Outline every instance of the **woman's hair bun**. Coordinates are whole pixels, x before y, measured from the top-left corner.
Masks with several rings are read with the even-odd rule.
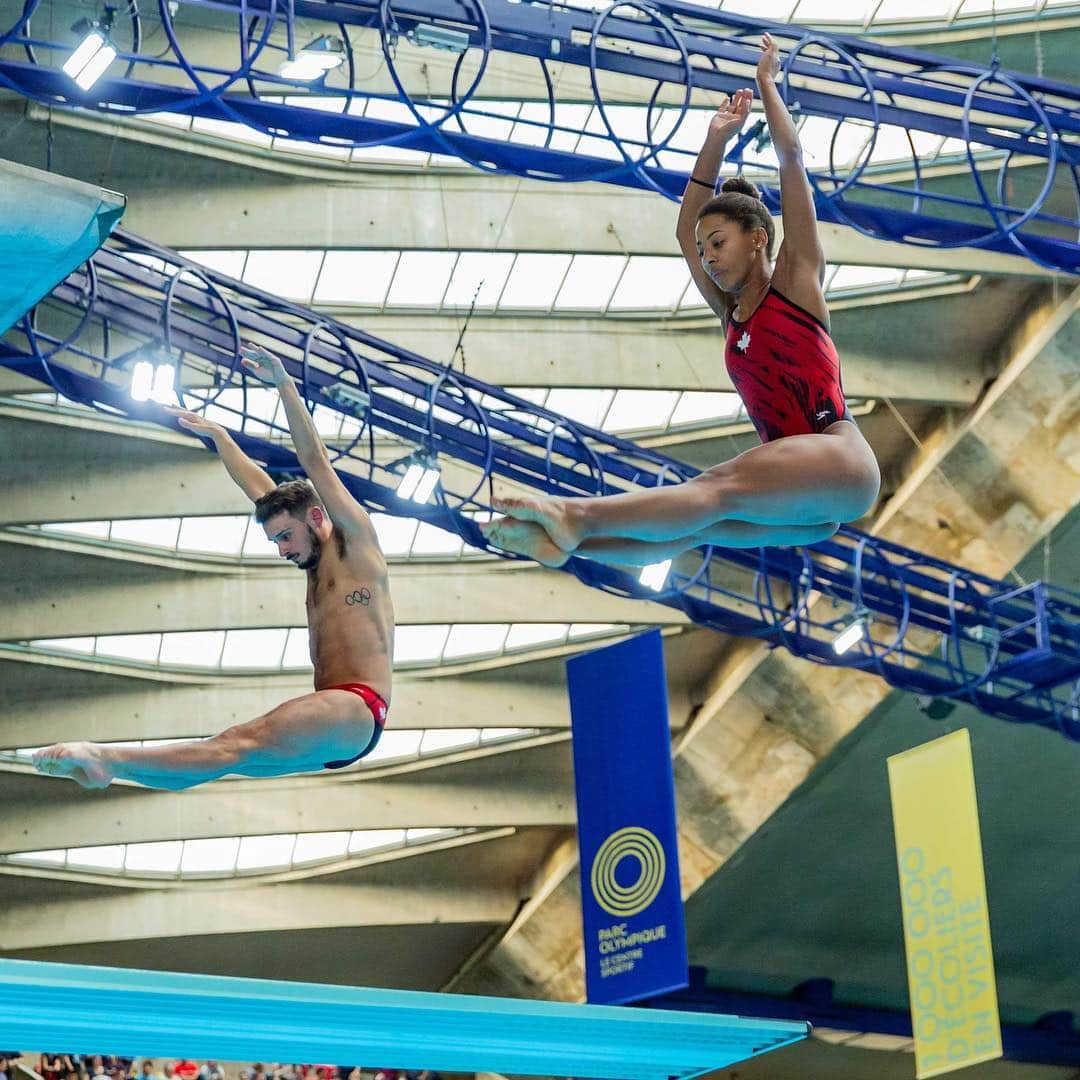
[[[760,193],[758,188],[751,182],[741,175],[726,179],[720,188],[723,193],[731,192],[744,194],[753,198],[760,199]]]

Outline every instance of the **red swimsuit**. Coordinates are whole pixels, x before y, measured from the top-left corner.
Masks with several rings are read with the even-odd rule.
[[[844,400],[838,354],[826,328],[818,319],[771,287],[756,310],[745,322],[729,318],[726,335],[725,360],[727,371],[763,443],[794,434],[820,433],[840,419],[853,420]]]
[[[348,683],[324,687],[327,690],[343,690],[359,696],[365,703],[372,714],[375,724],[371,739],[360,753],[348,759],[324,763],[326,769],[340,769],[352,764],[374,751],[385,728],[388,707],[384,699],[368,685],[360,683]]]

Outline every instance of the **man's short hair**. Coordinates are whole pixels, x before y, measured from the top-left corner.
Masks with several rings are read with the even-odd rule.
[[[323,509],[322,504],[313,486],[307,480],[293,480],[281,484],[255,501],[255,519],[260,525],[283,511],[302,521],[308,509],[317,506]]]

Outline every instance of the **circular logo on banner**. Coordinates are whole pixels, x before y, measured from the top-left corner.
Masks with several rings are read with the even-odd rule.
[[[655,899],[662,887],[666,871],[666,860],[663,846],[653,833],[641,827],[625,827],[613,833],[600,847],[593,861],[591,873],[591,888],[597,903],[612,916],[623,918],[634,916],[645,910]],[[636,860],[639,872],[635,881],[629,885],[621,885],[615,875],[616,867],[625,857]]]

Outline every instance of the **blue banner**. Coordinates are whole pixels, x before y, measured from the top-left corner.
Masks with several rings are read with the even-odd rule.
[[[689,984],[685,932],[681,897],[666,682],[660,631],[653,631],[619,644],[570,659],[567,664],[571,709],[581,875],[587,1000],[592,1003],[620,1004],[680,989]]]

